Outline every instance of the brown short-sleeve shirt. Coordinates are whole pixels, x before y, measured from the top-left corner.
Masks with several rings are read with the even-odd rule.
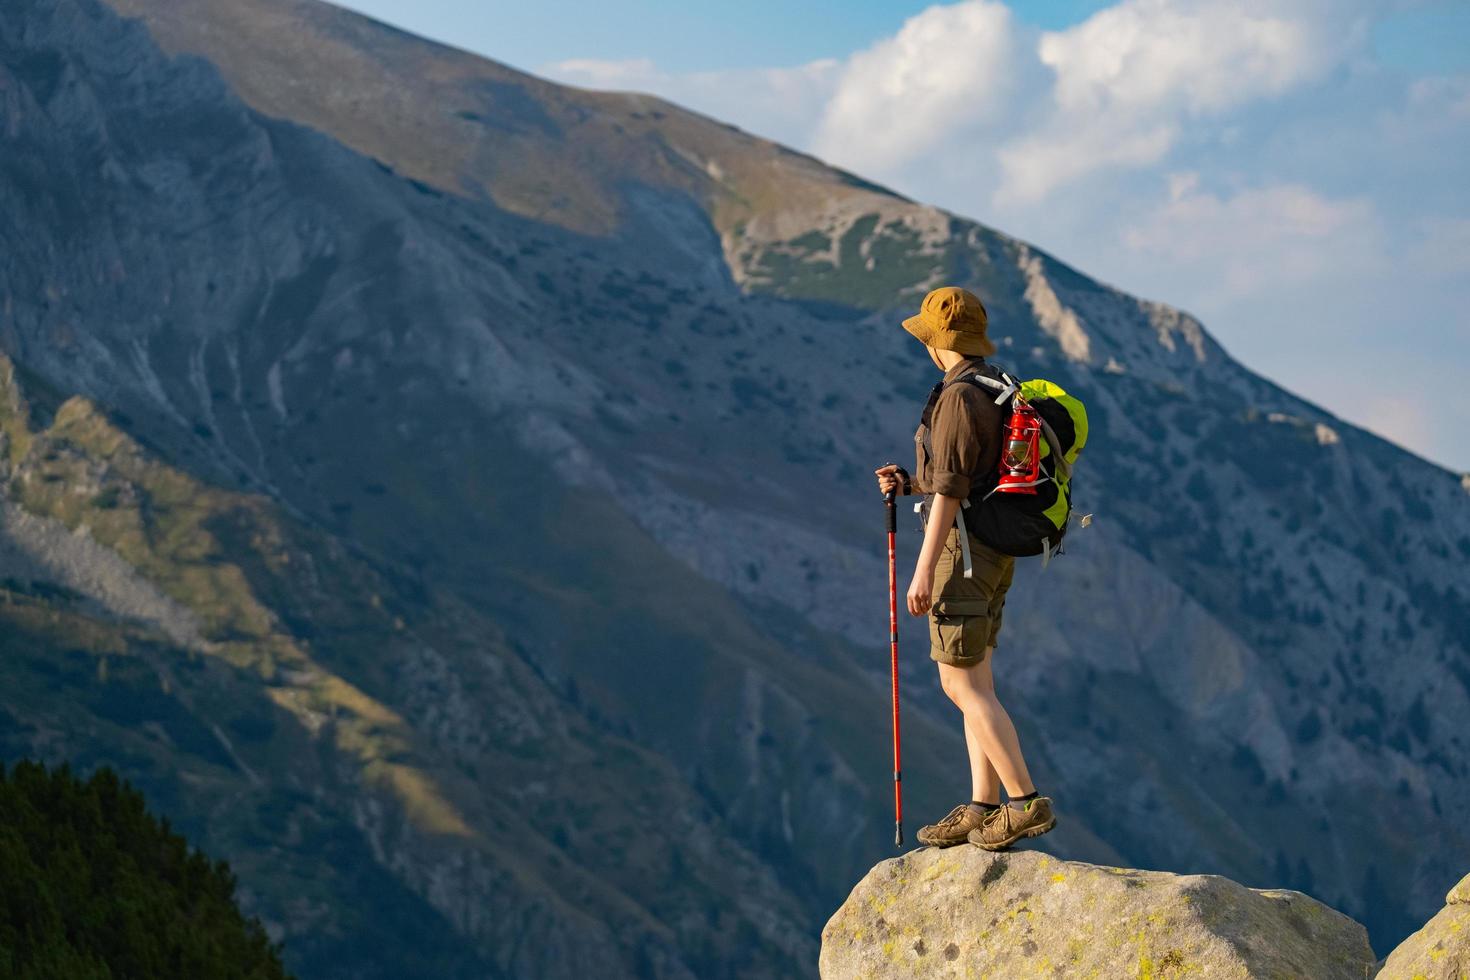
[[[984,363],[983,358],[973,357],[959,362],[945,373],[941,388],[932,393],[915,436],[916,468],[909,483],[913,492],[967,499],[975,490],[994,484],[1000,455],[1004,413],[985,389],[970,383],[953,383]]]

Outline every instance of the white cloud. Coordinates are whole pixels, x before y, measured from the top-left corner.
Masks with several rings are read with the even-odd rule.
[[[1221,302],[1277,287],[1370,271],[1383,264],[1382,232],[1372,203],[1364,198],[1331,199],[1301,185],[1277,183],[1245,188],[1226,196],[1200,189],[1200,175],[1189,172],[1169,175],[1167,201],[1122,231],[1123,245],[1162,265],[1206,271],[1210,283],[1191,289],[1207,303]]]
[[[1416,80],[1409,88],[1410,102],[1417,107],[1428,107],[1451,122],[1462,122],[1470,119],[1470,76],[1440,76]]]
[[[1031,205],[1040,203],[1056,188],[1105,167],[1145,167],[1162,159],[1178,138],[1178,126],[1165,120],[1121,131],[1104,120],[1085,120],[1070,125],[1058,123],[1037,134],[1018,137],[996,151],[1002,178],[991,200],[997,206]]]
[[[1231,107],[1264,94],[1278,93],[1321,72],[1337,58],[1337,27],[1323,10],[1287,3],[1222,3],[1205,0],[1126,0],[1065,31],[1043,34],[1038,51],[1041,61],[1057,73],[1056,102],[1064,111],[1088,113],[1168,109],[1204,113]]]
[[[1470,369],[1464,311],[1470,308],[1470,190],[1461,173],[1470,148],[1470,76],[1426,77],[1378,65],[1365,38],[1372,19],[1409,0],[1121,0],[1067,30],[1043,33],[1020,22],[1000,0],[967,0],[932,7],[906,21],[893,35],[843,59],[781,69],[668,74],[649,62],[565,62],[545,70],[574,84],[648,90],[807,151],[920,199],[989,222],[1127,290],[1190,309],[1235,355],[1297,392],[1441,460],[1470,466],[1470,439],[1463,421],[1432,428],[1391,404],[1364,408],[1379,366],[1420,350],[1434,353],[1414,369],[1450,391]]]
[[[1050,114],[1041,124],[1019,135],[998,152],[1004,179],[995,196],[1037,202],[1054,188],[1103,167],[1144,167],[1163,160],[1188,124],[1319,79],[1364,39],[1365,21],[1330,3],[1197,0],[1125,0],[1064,31],[1041,36],[1036,56],[1055,76]]]
[[[991,0],[968,0],[950,6],[936,5],[907,20],[897,34],[851,56],[811,143],[816,152],[857,170],[884,178],[919,157],[965,150],[978,131],[1011,119],[1026,54],[1018,43],[1018,29],[1007,6]]]
[[[647,59],[616,61],[576,59],[543,66],[543,73],[570,84],[649,91],[743,125],[881,181],[916,187],[934,181],[994,189],[993,203],[1039,203],[1052,191],[1102,169],[1143,169],[1161,162],[1201,119],[1222,129],[1221,115],[1322,77],[1364,41],[1367,20],[1356,10],[1369,0],[1125,0],[1062,32],[1039,33],[1019,23],[1001,0],[964,0],[930,7],[905,21],[896,33],[841,61],[827,59],[796,67],[668,74]]]
[[[674,77],[659,70],[650,58],[622,60],[570,59],[542,66],[539,73],[566,83],[594,89],[635,89],[641,91],[649,91],[669,83]]]

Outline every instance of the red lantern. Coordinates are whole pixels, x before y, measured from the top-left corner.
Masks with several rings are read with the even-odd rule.
[[[1040,481],[1040,457],[1039,450],[1041,427],[1039,416],[1027,402],[1017,396],[1014,401],[999,466],[1000,476],[997,488],[998,492],[1036,494],[1036,484]]]

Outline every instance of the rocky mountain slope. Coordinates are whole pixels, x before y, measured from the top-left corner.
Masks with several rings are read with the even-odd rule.
[[[888,846],[883,567],[871,466],[904,456],[930,370],[895,321],[933,283],[961,281],[986,296],[1007,365],[1075,389],[1093,414],[1080,501],[1098,520],[1045,575],[1023,571],[996,666],[1039,777],[1067,815],[1053,846],[1077,859],[1226,874],[1251,886],[1300,888],[1365,922],[1381,951],[1424,921],[1470,860],[1465,717],[1470,705],[1470,494],[1461,479],[1333,418],[1234,363],[1188,315],[1105,288],[1031,247],[652,98],[566,90],[312,1],[18,0],[0,20],[0,350],[4,350],[0,754],[113,763],[242,877],[247,905],[285,938],[288,966],[304,975],[558,975],[598,968],[658,977],[808,974],[822,920]],[[905,631],[909,808],[940,814],[963,789],[959,738],[911,623]]]

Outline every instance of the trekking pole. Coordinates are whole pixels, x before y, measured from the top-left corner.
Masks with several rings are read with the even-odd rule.
[[[895,847],[901,847],[903,843],[902,822],[901,753],[899,700],[897,588],[896,567],[896,504],[894,491],[888,491],[884,496],[887,515],[887,532],[890,609],[891,673],[892,697],[894,792],[895,810]]]

